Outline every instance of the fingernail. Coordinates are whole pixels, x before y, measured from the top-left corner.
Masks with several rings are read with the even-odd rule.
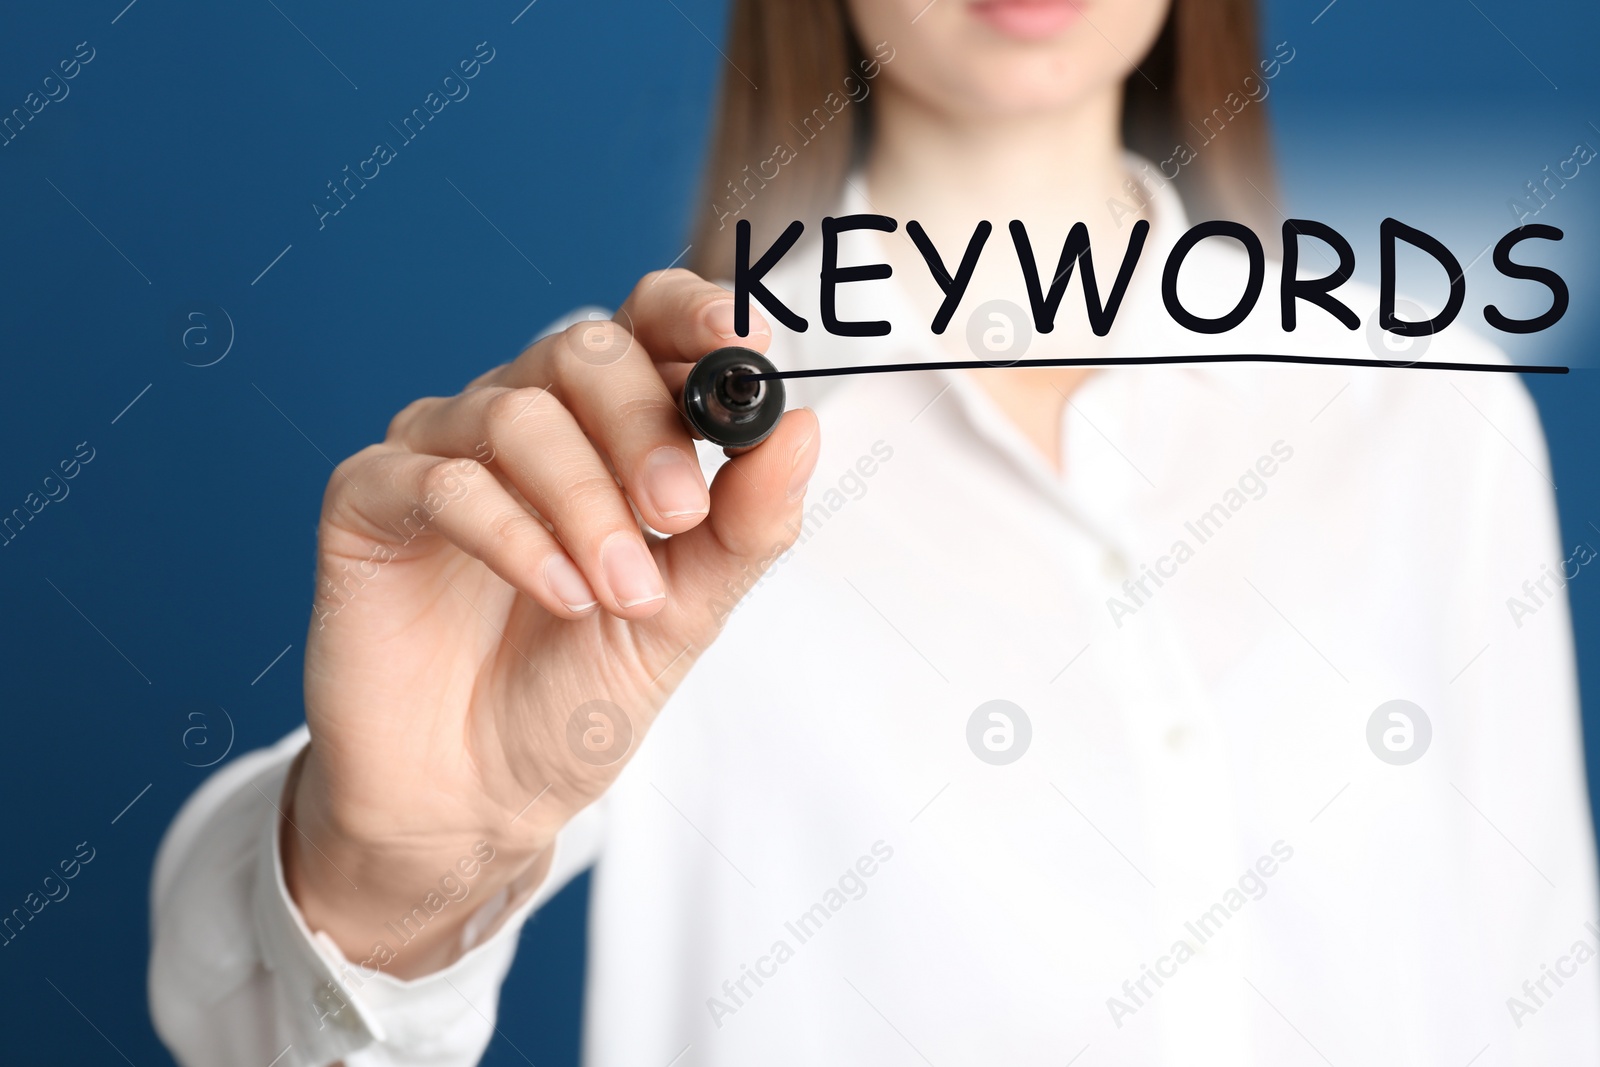
[[[678,447],[664,446],[654,450],[646,457],[643,474],[643,487],[649,503],[659,516],[667,518],[706,514],[709,509],[709,498],[697,464]]]
[[[732,300],[715,302],[707,307],[703,315],[703,320],[707,328],[716,335],[726,340],[740,340],[735,328],[735,305]],[[769,337],[771,332],[770,327],[759,313],[752,311],[749,317],[749,335]]]
[[[617,533],[607,540],[601,551],[601,565],[612,594],[620,607],[627,608],[664,598],[664,592],[659,574],[648,551],[635,535]]]
[[[579,570],[564,554],[558,552],[549,557],[544,568],[545,579],[551,591],[561,603],[573,612],[584,612],[595,606],[596,600],[591,589]]]
[[[795,454],[788,491],[788,499],[792,502],[800,499],[804,496],[818,460],[818,450],[814,447],[815,431],[799,448]]]

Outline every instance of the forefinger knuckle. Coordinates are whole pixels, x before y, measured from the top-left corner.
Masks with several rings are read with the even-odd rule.
[[[430,507],[434,503],[456,499],[468,492],[484,471],[483,467],[475,461],[467,459],[440,460],[424,470],[418,483],[424,504]]]
[[[440,403],[439,397],[423,397],[409,403],[393,416],[386,429],[385,441],[403,441],[425,415]]]
[[[656,288],[665,282],[669,287],[702,282],[699,276],[689,269],[680,267],[671,267],[652,271],[643,276],[635,287],[633,294],[637,295]]]
[[[554,405],[546,390],[535,386],[501,391],[487,401],[484,410],[484,433],[488,443],[496,453],[505,448],[511,447],[533,427],[540,416],[540,409],[546,405]]]
[[[552,370],[557,377],[570,376],[573,371],[581,367],[604,366],[620,360],[633,347],[633,336],[627,328],[613,320],[598,320],[577,323],[565,330],[555,352],[556,356]]]

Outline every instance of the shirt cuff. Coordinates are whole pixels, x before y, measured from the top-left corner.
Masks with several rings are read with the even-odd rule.
[[[268,808],[259,827],[253,913],[261,954],[291,1012],[299,1013],[288,1027],[311,1063],[329,1063],[344,1058],[349,1067],[475,1063],[493,1036],[500,987],[512,963],[522,923],[560,887],[547,873],[555,864],[541,864],[477,906],[464,925],[456,959],[439,971],[405,981],[382,972],[379,953],[360,962],[349,961],[328,935],[311,930],[287,888],[280,847],[283,800]],[[299,755],[284,781],[292,784]]]

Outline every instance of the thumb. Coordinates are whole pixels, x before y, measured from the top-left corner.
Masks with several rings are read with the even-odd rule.
[[[709,644],[734,608],[778,558],[791,547],[800,530],[804,491],[817,463],[820,443],[819,422],[813,412],[803,407],[786,413],[768,439],[724,464],[710,486],[710,508],[707,518],[690,531],[671,537],[657,547],[667,594],[667,606],[651,619],[677,647],[666,654],[673,655],[687,644],[697,649]]]

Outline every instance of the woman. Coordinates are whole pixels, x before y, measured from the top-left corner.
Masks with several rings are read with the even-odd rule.
[[[1161,311],[1158,264],[1194,220],[1230,217],[1271,236],[1280,220],[1265,165],[1263,100],[1294,45],[1258,53],[1248,0],[736,1],[718,136],[694,252],[699,268],[646,276],[609,322],[579,318],[452,398],[419,400],[397,415],[384,441],[341,463],[325,497],[305,686],[308,729],[236,762],[201,789],[170,830],[155,872],[152,1007],[159,1031],[185,1064],[472,1063],[486,1046],[520,924],[576,872],[595,861],[586,1042],[591,1063],[1531,1064],[1593,1061],[1600,1051],[1593,955],[1596,893],[1565,606],[1556,589],[1535,618],[1508,618],[1505,603],[1559,551],[1536,414],[1512,375],[1272,366],[952,371],[791,381],[795,403],[767,442],[726,461],[701,447],[710,487],[671,398],[693,359],[730,342],[765,350],[784,369],[932,359],[1218,351],[1368,352],[1364,334],[1307,305],[1290,335],[1270,299],[1225,336],[1185,332]],[[888,335],[842,338],[822,332],[817,222],[826,214],[914,219],[952,271],[980,220],[997,225],[948,330],[929,331],[944,295],[906,233],[861,229],[840,237],[839,264],[889,263],[893,277],[838,285],[836,319],[891,323]],[[1030,331],[1029,291],[1005,222],[1024,220],[1042,274],[1075,221],[1087,224],[1104,293],[1139,223],[1150,233],[1113,330],[1098,337],[1072,282],[1050,333]],[[807,231],[765,283],[810,329],[774,328],[758,301],[740,339],[728,290],[736,224],[749,219],[758,252],[798,217]],[[1250,267],[1233,242],[1209,240],[1189,256],[1179,291],[1194,314],[1223,315]],[[1458,330],[1433,337],[1429,359],[1494,362],[1498,353]],[[1338,296],[1366,318],[1375,295],[1346,285]]]

